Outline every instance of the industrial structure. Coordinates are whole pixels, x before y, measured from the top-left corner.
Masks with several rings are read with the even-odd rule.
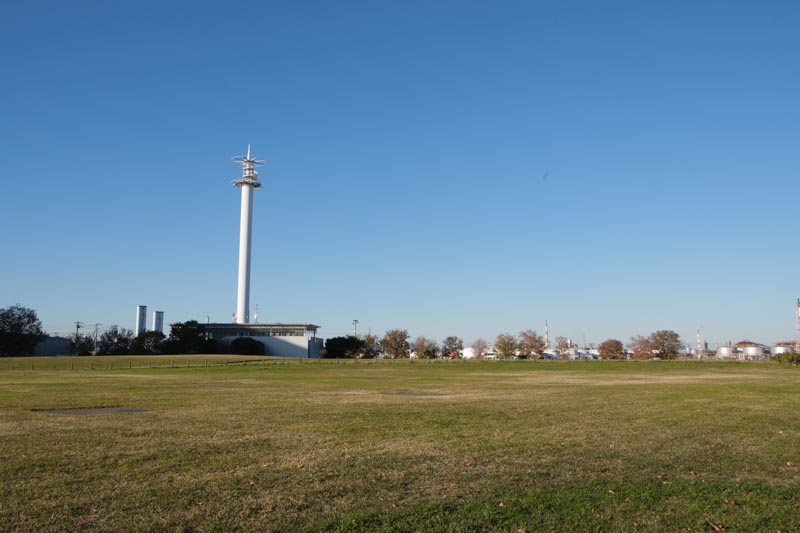
[[[138,305],[136,312],[136,319],[134,333],[137,336],[145,332],[146,331],[147,309],[147,305]]]
[[[164,325],[164,311],[154,311],[152,317],[152,326],[151,330],[156,332],[163,333]]]

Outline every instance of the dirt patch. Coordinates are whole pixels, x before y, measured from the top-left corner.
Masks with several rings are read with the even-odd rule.
[[[91,415],[114,414],[140,413],[151,411],[147,409],[122,407],[104,407],[100,408],[78,408],[56,409],[33,409],[33,411],[42,412],[50,414],[79,415]]]
[[[396,391],[392,393],[401,396],[424,397],[436,397],[447,396],[446,394],[434,392],[407,391]]]

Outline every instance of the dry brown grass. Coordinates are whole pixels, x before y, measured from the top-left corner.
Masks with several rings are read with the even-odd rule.
[[[795,489],[800,481],[800,427],[797,371],[769,366],[617,363],[307,363],[117,370],[0,370],[0,521],[10,529],[253,529],[282,530],[322,526],[341,528],[352,517],[399,520],[411,529],[425,528],[428,505],[468,524],[482,520],[483,506],[500,498],[555,498],[553,506],[575,507],[567,502],[577,493],[601,501],[627,487],[640,487],[646,497],[660,496],[657,503],[636,495],[604,511],[600,524],[624,529],[635,522],[657,529],[675,524],[669,498],[690,511],[696,504],[670,492],[684,486],[687,495],[704,487],[751,487],[750,495]],[[120,406],[149,409],[141,413],[88,416],[47,414],[41,409]],[[740,525],[759,511],[751,503],[725,514]],[[577,523],[589,528],[594,517],[590,512]],[[794,505],[790,500],[777,502],[784,513]],[[489,518],[487,523],[501,527],[503,518]]]

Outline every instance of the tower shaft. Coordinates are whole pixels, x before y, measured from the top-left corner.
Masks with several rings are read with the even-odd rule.
[[[253,187],[247,183],[241,186],[242,193],[241,198],[240,235],[239,248],[238,282],[236,323],[243,324],[249,323],[249,304],[251,252],[252,211],[253,201]]]

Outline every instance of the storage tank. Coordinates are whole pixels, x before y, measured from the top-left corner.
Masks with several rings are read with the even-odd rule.
[[[726,346],[721,346],[717,347],[716,354],[716,358],[731,358],[735,356],[735,349],[731,346],[724,345]]]
[[[743,359],[748,360],[761,359],[763,356],[763,350],[761,346],[744,346],[742,350]]]
[[[790,353],[794,351],[794,347],[792,347],[784,345],[777,345],[772,348],[772,354],[777,355],[779,354]]]

